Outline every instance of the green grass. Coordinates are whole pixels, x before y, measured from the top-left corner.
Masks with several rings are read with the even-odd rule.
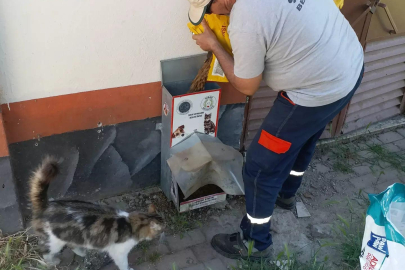
[[[353,172],[353,170],[351,166],[346,162],[337,161],[337,162],[333,164],[333,170],[341,172],[348,174]]]
[[[370,145],[367,150],[373,154],[373,157],[368,159],[371,163],[375,164],[379,164],[379,160],[387,163],[398,171],[400,171],[405,172],[405,157],[400,155],[396,153],[391,152],[382,146],[380,145]]]
[[[0,270],[12,270],[35,269],[46,269],[45,264],[37,252],[37,238],[33,237],[29,237],[26,232],[22,232],[9,236],[0,238]]]
[[[231,266],[231,269],[236,270],[240,269],[245,270],[326,270],[327,266],[328,258],[319,259],[318,254],[321,248],[314,253],[309,261],[305,263],[301,262],[297,259],[297,254],[292,253],[289,249],[287,245],[284,245],[284,250],[277,255],[274,259],[263,260],[259,261],[245,260],[241,260],[237,261],[236,266]],[[251,242],[248,250],[248,254],[250,254],[253,246],[252,242]]]
[[[161,254],[155,251],[156,252],[154,252],[148,256],[148,261],[154,264],[158,261],[159,261],[162,256]]]
[[[176,213],[171,216],[169,221],[169,225],[174,231],[174,232],[179,234],[181,239],[182,238],[183,238],[185,232],[190,230],[194,228],[194,225],[190,222],[189,221],[189,213],[179,214],[181,213]]]
[[[331,153],[332,165],[334,170],[340,172],[348,174],[353,172],[352,166],[359,166],[354,164],[368,164],[373,172],[376,176],[381,176],[381,170],[380,168],[383,162],[388,164],[399,172],[405,172],[405,157],[396,153],[391,152],[383,146],[378,144],[366,144],[364,151],[367,151],[372,154],[364,158],[358,154],[359,150],[357,146],[358,141],[356,142],[335,144],[331,145],[320,146],[320,150],[322,154],[326,154]]]
[[[340,253],[342,258],[342,263],[341,267],[345,270],[355,270],[360,269],[359,255],[360,255],[365,224],[365,209],[355,209],[352,204],[350,199],[348,197],[347,202],[347,208],[349,211],[349,218],[345,218],[341,215],[337,215],[337,222],[334,223],[333,229],[335,236],[336,241],[332,242],[325,242],[323,246],[332,246],[337,249]],[[366,206],[367,208],[370,202],[364,196],[362,191],[360,190],[358,194],[358,199],[362,200],[367,201]]]

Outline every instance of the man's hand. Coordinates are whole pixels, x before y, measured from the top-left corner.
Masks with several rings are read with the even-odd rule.
[[[202,50],[207,51],[213,51],[216,46],[220,45],[220,44],[215,35],[209,27],[208,24],[205,19],[203,19],[202,24],[204,31],[202,34],[195,35],[194,34],[192,38],[195,40],[197,45],[199,45]]]
[[[205,19],[201,22],[204,29],[204,32],[201,34],[193,35],[193,38],[203,51],[209,51],[213,52],[215,56],[218,60],[227,78],[232,85],[240,92],[246,95],[250,96],[254,94],[257,90],[259,86],[262,79],[262,74],[254,78],[249,79],[245,79],[239,78],[234,74],[234,59],[222,46],[215,35],[209,27]]]

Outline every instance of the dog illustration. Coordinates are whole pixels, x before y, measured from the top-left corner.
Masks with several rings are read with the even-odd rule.
[[[174,132],[173,131],[172,138],[184,137],[185,136],[185,132],[184,130],[185,126],[183,125],[179,126]]]

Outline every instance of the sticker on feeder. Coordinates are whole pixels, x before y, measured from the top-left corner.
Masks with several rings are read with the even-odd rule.
[[[210,205],[220,202],[225,201],[226,199],[226,193],[218,193],[196,199],[180,203],[180,212],[183,212],[200,208]]]
[[[189,135],[195,131],[207,134],[216,138],[220,95],[220,90],[215,90],[213,91],[199,92],[189,95],[180,96],[174,97],[172,119],[172,125],[171,146],[176,145]]]
[[[213,110],[211,109],[215,108],[216,104],[216,100],[214,96],[208,96],[203,99],[201,104],[201,108],[206,111]]]
[[[167,116],[169,112],[169,108],[167,104],[168,103],[164,103],[163,108],[164,115]]]

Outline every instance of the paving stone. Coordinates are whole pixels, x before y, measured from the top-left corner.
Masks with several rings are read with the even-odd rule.
[[[392,143],[392,142],[400,140],[404,138],[403,136],[402,136],[398,133],[394,131],[389,132],[378,135],[378,139],[384,143]]]
[[[369,146],[378,145],[382,145],[383,143],[378,139],[376,138],[378,137],[374,137],[369,139],[365,142],[364,143],[366,146],[366,150]]]
[[[367,150],[363,150],[357,153],[359,157],[361,157],[365,159],[369,159],[375,156],[373,154],[371,151]]]
[[[196,265],[181,269],[184,270],[207,270],[204,265],[204,264],[201,263],[201,264]]]
[[[361,190],[360,189],[367,193],[373,193],[374,191],[373,184],[376,183],[377,177],[372,174],[369,174],[350,179],[349,180],[355,187],[357,190]]]
[[[375,187],[375,193],[380,193],[387,189],[389,186],[395,183],[400,183],[399,179],[397,178],[392,178],[384,182],[380,182],[380,180]]]
[[[379,183],[383,183],[389,181],[399,181],[400,173],[400,172],[393,168],[389,168],[385,170],[384,170],[382,174],[380,176],[379,174],[378,181]]]
[[[116,263],[112,262],[110,263],[107,265],[106,265],[99,269],[100,270],[118,270],[118,267],[114,264]]]
[[[155,270],[157,269],[156,265],[153,264],[149,262],[144,262],[146,263],[142,263],[142,264],[131,267],[136,270]]]
[[[383,146],[389,151],[393,153],[395,153],[401,150],[400,148],[393,143],[390,143]]]
[[[310,217],[311,215],[307,209],[303,202],[297,202],[296,205],[297,216],[300,218]]]
[[[394,146],[395,145],[400,148],[400,149],[405,150],[405,139],[404,139],[402,140],[401,140],[394,142]]]
[[[226,257],[225,257],[218,253],[217,256],[217,258],[219,258],[227,269],[238,269],[236,268],[237,262],[238,261],[231,259],[230,259]],[[214,270],[213,268],[212,270]]]
[[[184,234],[182,238],[178,235],[173,235],[166,238],[167,242],[171,250],[175,252],[201,243],[205,242],[205,238],[204,235],[200,229],[195,229]]]
[[[397,132],[403,136],[404,138],[405,136],[405,128],[402,128],[395,131]]]
[[[372,172],[369,166],[359,166],[351,168],[359,175],[363,175],[368,174]]]
[[[391,164],[382,160],[378,160],[378,163],[379,167],[383,168],[384,169],[388,168],[392,165]]]
[[[192,265],[196,265],[198,261],[197,259],[191,250],[192,249],[185,249],[174,254],[163,256],[159,262],[158,261],[157,268],[159,270],[173,270],[173,264],[175,264],[177,268],[181,268],[180,269],[192,266]]]
[[[61,262],[59,266],[67,266],[71,265],[74,259],[75,255],[71,249],[69,248],[65,248],[62,252],[59,257],[61,260]]]
[[[210,261],[204,262],[205,269],[204,270],[208,269],[213,270],[226,270],[227,268],[221,260],[217,258]]]
[[[322,164],[319,163],[315,165],[315,170],[320,173],[328,173],[330,170],[330,168]]]
[[[210,242],[213,236],[220,233],[232,233],[238,231],[241,218],[243,217],[242,213],[238,212],[234,215],[223,215],[220,217],[215,216],[211,217],[211,220],[201,229],[205,236],[208,242]]]
[[[195,246],[191,248],[197,259],[202,262],[211,260],[215,258],[216,258],[217,253],[212,247],[209,242],[207,244],[207,242]]]
[[[339,172],[335,176],[330,178],[331,179],[338,181],[342,181],[346,180],[350,178],[356,177],[356,176],[352,174]]]

